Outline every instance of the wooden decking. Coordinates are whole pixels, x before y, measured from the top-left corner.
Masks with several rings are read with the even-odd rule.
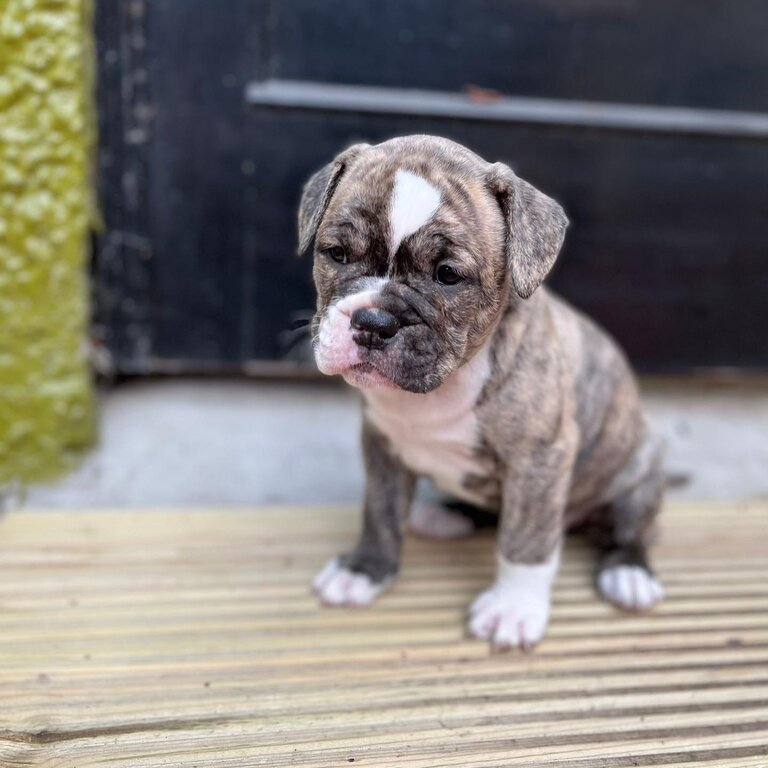
[[[484,644],[465,638],[463,616],[467,603],[492,577],[492,537],[448,543],[409,541],[402,580],[373,610],[344,611],[320,609],[306,587],[311,575],[331,553],[352,540],[358,522],[351,508],[117,512],[26,511],[0,521],[0,766],[244,768],[248,766],[538,766],[578,768],[637,766],[768,766],[768,505],[764,504],[669,506],[656,562],[670,594],[665,604],[648,616],[623,616],[595,598],[590,581],[590,560],[582,542],[571,542],[557,586],[553,619],[546,641],[531,655],[489,655]]]

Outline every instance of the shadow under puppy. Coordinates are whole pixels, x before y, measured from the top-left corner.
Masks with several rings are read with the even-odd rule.
[[[363,447],[367,477],[362,534],[355,549],[328,562],[313,584],[326,604],[367,605],[391,584],[398,571],[403,530],[410,514],[418,527],[449,536],[463,527],[448,511],[413,506],[416,477],[428,475],[441,490],[478,507],[499,512],[497,581],[470,606],[469,630],[500,648],[529,647],[542,638],[548,622],[551,591],[565,528],[589,518],[601,526],[603,549],[597,583],[602,596],[625,609],[646,609],[662,598],[662,588],[649,569],[645,552],[650,526],[659,508],[664,483],[658,442],[649,434],[640,406],[636,384],[623,354],[604,332],[542,286],[562,244],[568,220],[559,205],[499,163],[491,164],[454,142],[432,136],[408,136],[377,145],[355,144],[310,178],[304,189],[299,214],[300,252],[314,244],[314,278],[319,298],[313,324],[315,358],[322,373],[340,374],[364,396]]]

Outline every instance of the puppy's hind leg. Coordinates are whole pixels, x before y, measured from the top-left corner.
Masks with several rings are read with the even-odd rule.
[[[410,532],[419,537],[429,539],[444,540],[462,538],[471,534],[475,530],[471,519],[458,512],[453,511],[443,504],[436,501],[418,501],[413,503],[408,520],[408,528]]]
[[[626,610],[646,610],[663,599],[663,588],[649,565],[647,551],[653,532],[653,522],[660,508],[665,481],[661,461],[661,445],[649,436],[636,454],[627,470],[640,477],[633,485],[605,506],[600,524],[600,538],[601,558],[597,579],[597,586],[602,596],[610,602]]]
[[[465,502],[454,500],[418,500],[412,506],[408,521],[408,527],[411,533],[419,537],[431,539],[444,540],[462,538],[470,535],[479,529],[495,528],[498,524],[498,513],[494,513]]]

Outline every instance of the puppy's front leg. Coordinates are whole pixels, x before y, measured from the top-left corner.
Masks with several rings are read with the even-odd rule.
[[[563,512],[566,504],[571,474],[572,449],[564,446],[532,451],[527,460],[509,469],[502,486],[502,510],[499,530],[497,574],[495,583],[475,600],[470,609],[469,629],[476,637],[489,640],[498,651],[518,646],[527,651],[542,638],[546,630],[550,611],[550,592],[558,568],[563,532]]]
[[[366,488],[363,513],[363,529],[357,545],[353,550],[330,560],[315,578],[313,585],[316,592],[327,605],[368,605],[393,583],[399,567],[403,528],[412,502],[415,486],[415,476],[389,451],[386,439],[364,419],[362,439],[366,476]]]

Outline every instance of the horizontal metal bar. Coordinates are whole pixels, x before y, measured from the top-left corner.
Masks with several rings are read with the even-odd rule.
[[[253,106],[277,108],[407,116],[555,126],[564,126],[674,134],[695,134],[726,137],[768,138],[768,114],[715,110],[501,96],[479,100],[463,93],[330,84],[305,81],[269,80],[250,83],[246,89],[246,102]]]

